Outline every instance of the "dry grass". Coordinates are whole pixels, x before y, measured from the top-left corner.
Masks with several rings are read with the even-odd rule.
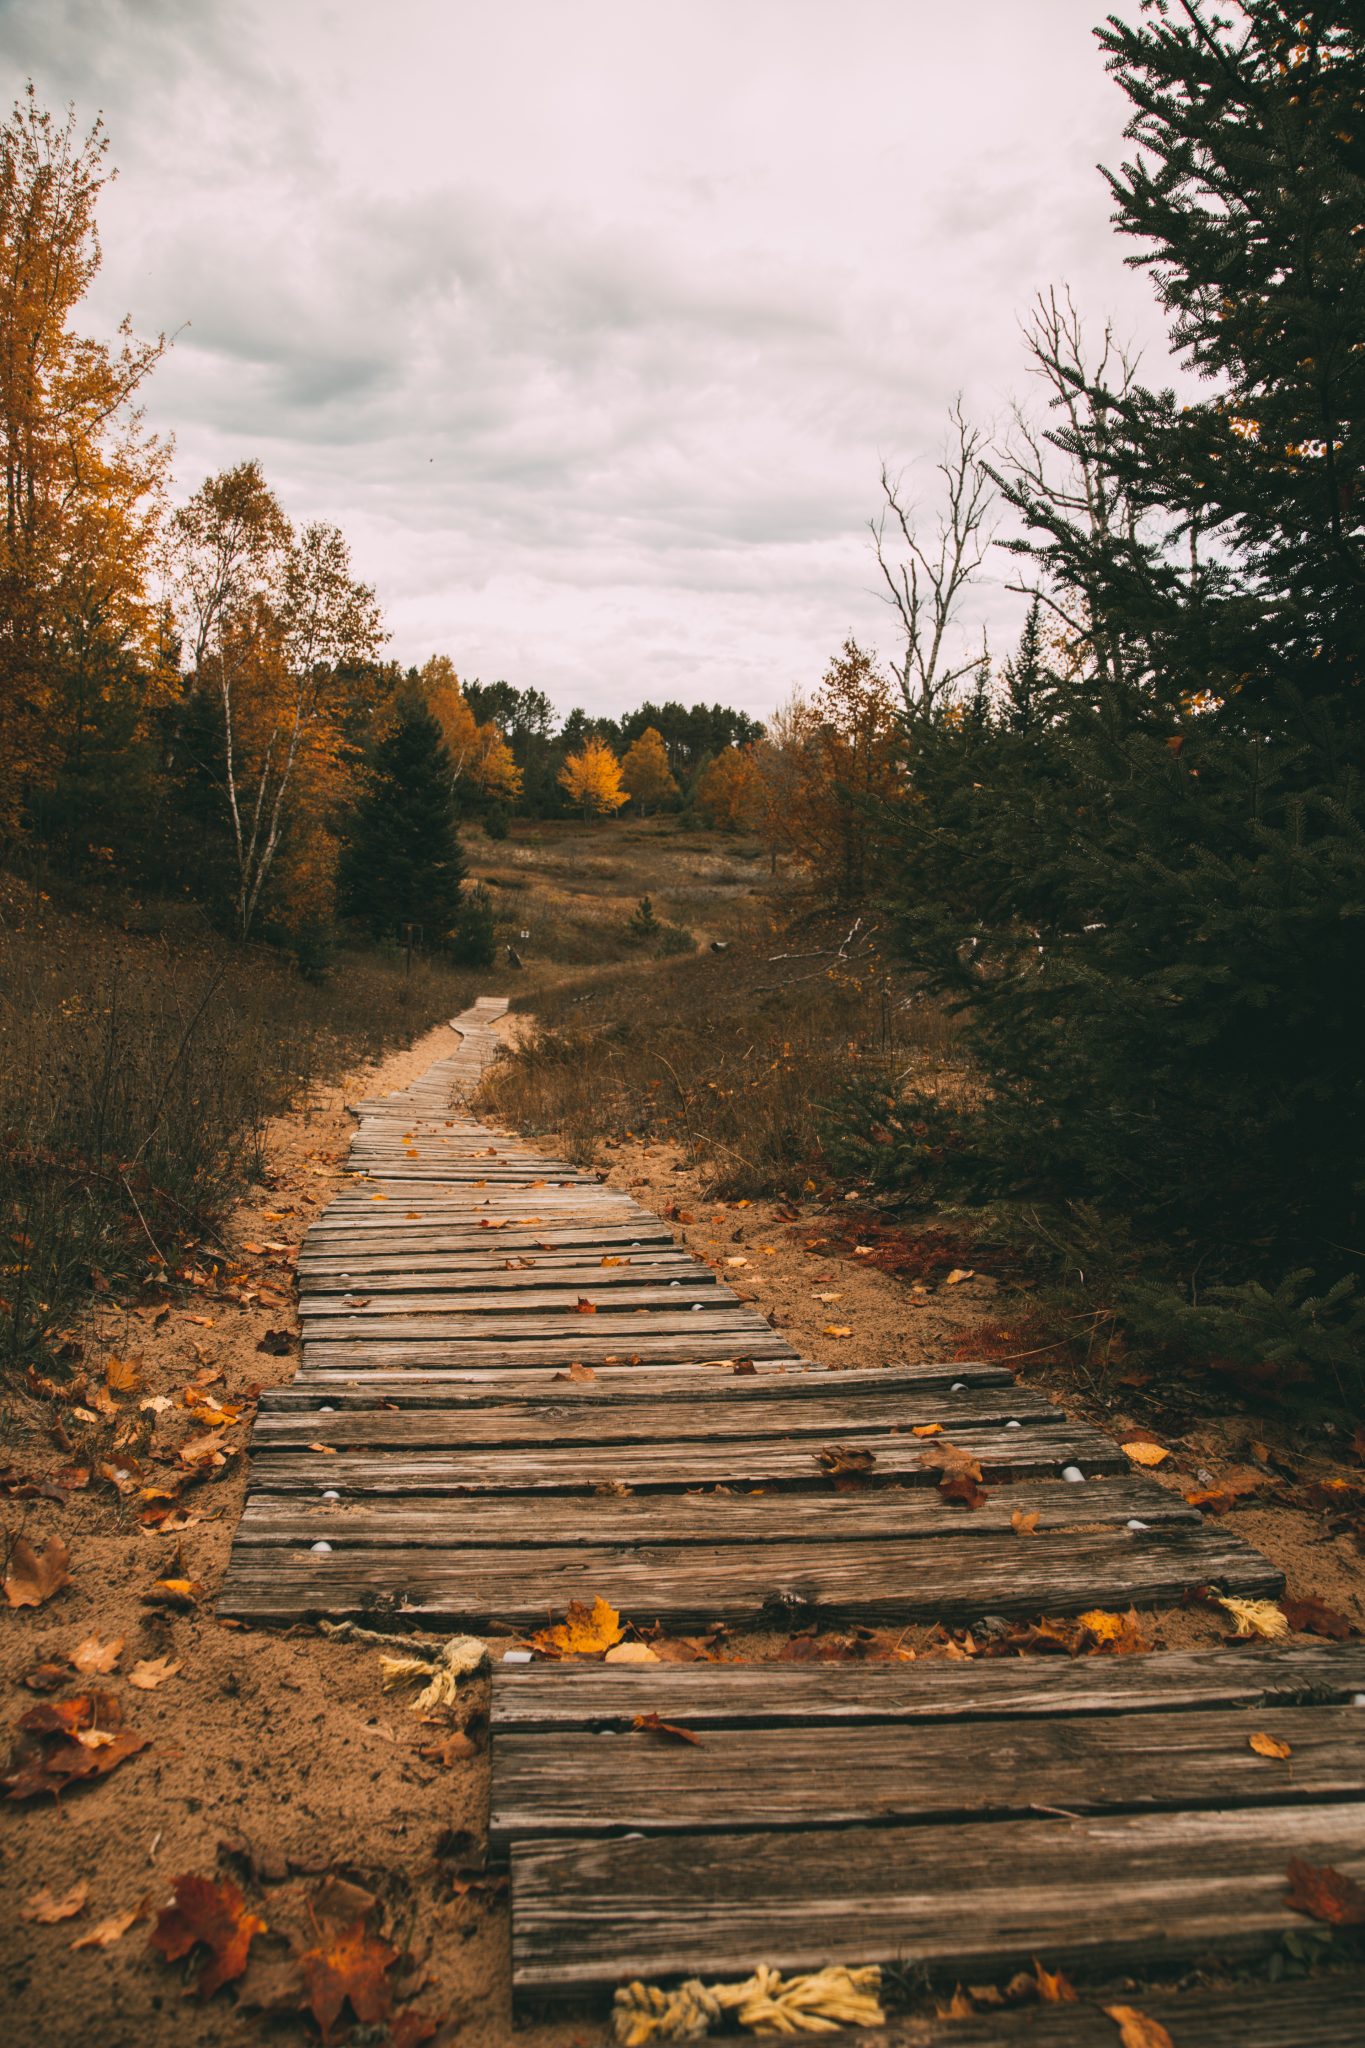
[[[209,940],[153,939],[20,899],[15,891],[0,929],[0,1360],[40,1359],[93,1287],[114,1287],[172,1260],[185,1241],[211,1233],[225,1208],[259,1167],[266,1120],[309,1096],[312,1086],[448,1017],[477,991],[476,978],[416,962],[409,977],[394,964],[363,955],[346,958],[326,985],[309,985],[275,954]]]
[[[776,942],[751,908],[747,934],[727,952],[631,966],[541,995],[529,1031],[489,1070],[480,1099],[484,1111],[531,1133],[553,1133],[574,1159],[587,1163],[603,1137],[669,1138],[681,1144],[690,1163],[706,1168],[710,1190],[727,1196],[798,1192],[808,1182],[830,1180],[829,1112],[853,1076],[899,1096],[911,1078],[919,1084],[957,1059],[952,1028],[941,1012],[898,983],[870,946],[836,961],[837,934],[805,934],[793,948]],[[814,962],[774,963],[770,955],[796,949],[818,954]]]

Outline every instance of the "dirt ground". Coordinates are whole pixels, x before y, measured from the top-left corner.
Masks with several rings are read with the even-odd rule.
[[[327,1929],[364,1911],[402,1957],[381,1971],[395,1993],[390,2026],[354,2029],[353,2042],[500,2044],[510,2038],[506,1897],[481,1871],[487,1682],[470,1682],[452,1721],[432,1727],[412,1712],[408,1695],[384,1692],[378,1652],[298,1629],[279,1636],[220,1624],[212,1610],[245,1489],[244,1445],[258,1391],[289,1379],[298,1358],[291,1267],[303,1230],[334,1193],[352,1127],[345,1102],[404,1085],[455,1044],[445,1027],[323,1095],[272,1133],[270,1183],[236,1213],[220,1247],[203,1247],[173,1292],[156,1284],[137,1300],[103,1303],[85,1340],[85,1400],[24,1398],[7,1412],[0,1512],[10,1542],[68,1545],[71,1581],[44,1604],[0,1616],[0,1683],[11,1728],[40,1705],[97,1689],[147,1745],[100,1778],[7,1808],[0,1869],[4,2004],[31,2040],[49,2044],[294,2043],[319,2039],[313,2019],[278,2004],[299,1994],[285,1946],[325,1948]],[[708,1201],[670,1147],[625,1145],[606,1152],[608,1178],[677,1221],[680,1234],[812,1356],[835,1366],[942,1356],[1011,1307],[990,1277],[933,1281],[918,1294],[858,1256],[840,1213]],[[1322,1442],[1228,1409],[1173,1437],[1156,1478],[1185,1492],[1241,1472],[1232,1523],[1284,1566],[1294,1596],[1315,1596],[1358,1631],[1365,1622],[1360,1554],[1350,1534],[1332,1534],[1331,1483],[1353,1474]],[[170,1964],[149,1949],[148,1933],[182,1873],[231,1880],[268,1928],[236,1988],[201,1999],[194,1990],[204,1953]],[[1203,1608],[1139,1619],[1159,1647],[1223,1641],[1228,1626]],[[583,2048],[604,2038],[604,2013],[518,2030],[528,2048]],[[1120,1437],[1150,1420],[1135,1409],[1115,1414],[1059,1385],[1062,1403]],[[902,1639],[917,1654],[972,1654],[923,1628]],[[784,1639],[755,1636],[719,1646],[725,1654],[779,1655]],[[69,1917],[44,1921],[38,1894],[62,1900],[83,1884],[85,1899]],[[93,1637],[86,1659],[112,1668],[84,1674],[68,1660]]]

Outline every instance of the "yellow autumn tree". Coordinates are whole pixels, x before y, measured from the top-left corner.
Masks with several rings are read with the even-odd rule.
[[[829,667],[813,699],[796,698],[769,722],[766,739],[754,754],[763,782],[759,827],[774,853],[784,851],[809,871],[821,892],[846,902],[860,901],[876,879],[880,835],[877,807],[895,799],[903,789],[902,748],[893,687],[866,652],[850,639]]]
[[[678,786],[670,768],[666,747],[658,728],[648,727],[628,748],[621,763],[621,783],[642,818],[678,794]]]
[[[125,321],[115,346],[77,335],[71,319],[100,267],[95,210],[105,179],[106,140],[99,121],[82,140],[72,111],[61,125],[39,106],[31,85],[0,132],[0,439],[5,457],[0,484],[0,832],[14,828],[29,792],[51,785],[73,743],[113,690],[144,692],[171,688],[174,673],[158,656],[157,608],[147,593],[168,452],[143,430],[135,394],[166,348],[165,338],[139,343]]]
[[[419,681],[429,707],[439,725],[454,768],[456,785],[487,801],[515,804],[522,794],[522,777],[505,736],[493,721],[479,722],[460,689],[458,677],[449,656],[432,656],[419,671]]]
[[[605,741],[589,736],[578,751],[569,753],[557,777],[559,783],[587,817],[612,815],[630,800],[622,784],[622,767],[614,751]]]
[[[764,785],[752,748],[725,747],[707,766],[698,779],[695,794],[695,806],[707,824],[717,830],[736,831],[754,828],[759,822],[764,812]]]

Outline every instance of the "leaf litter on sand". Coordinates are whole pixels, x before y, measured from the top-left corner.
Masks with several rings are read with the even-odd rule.
[[[173,1881],[173,1902],[160,1912],[149,1945],[169,1962],[178,1961],[200,1945],[208,1951],[197,1980],[198,1997],[205,1999],[225,1984],[241,1976],[246,1967],[253,1938],[267,1931],[266,1922],[250,1911],[243,1895],[230,1878],[218,1881],[186,1872]]]
[[[147,1746],[149,1739],[122,1725],[122,1710],[116,1695],[94,1692],[62,1701],[45,1702],[28,1710],[17,1722],[18,1737],[8,1773],[1,1779],[10,1801],[21,1801],[50,1793],[55,1799],[72,1784],[107,1774]]]
[[[70,1583],[70,1553],[60,1537],[54,1535],[41,1551],[36,1550],[26,1537],[20,1536],[12,1544],[3,1583],[4,1596],[12,1609],[42,1606]]]

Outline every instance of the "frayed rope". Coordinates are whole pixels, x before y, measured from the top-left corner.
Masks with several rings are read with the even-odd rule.
[[[821,1971],[784,1979],[776,1969],[760,1964],[751,1977],[739,1983],[707,1985],[695,1978],[669,1990],[635,1981],[615,1993],[612,2028],[622,2048],[644,2048],[648,2042],[699,2039],[730,2014],[739,2025],[758,2033],[834,2032],[843,2027],[881,2024],[885,2017],[879,1998],[881,1975],[878,1967],[829,1966]]]

